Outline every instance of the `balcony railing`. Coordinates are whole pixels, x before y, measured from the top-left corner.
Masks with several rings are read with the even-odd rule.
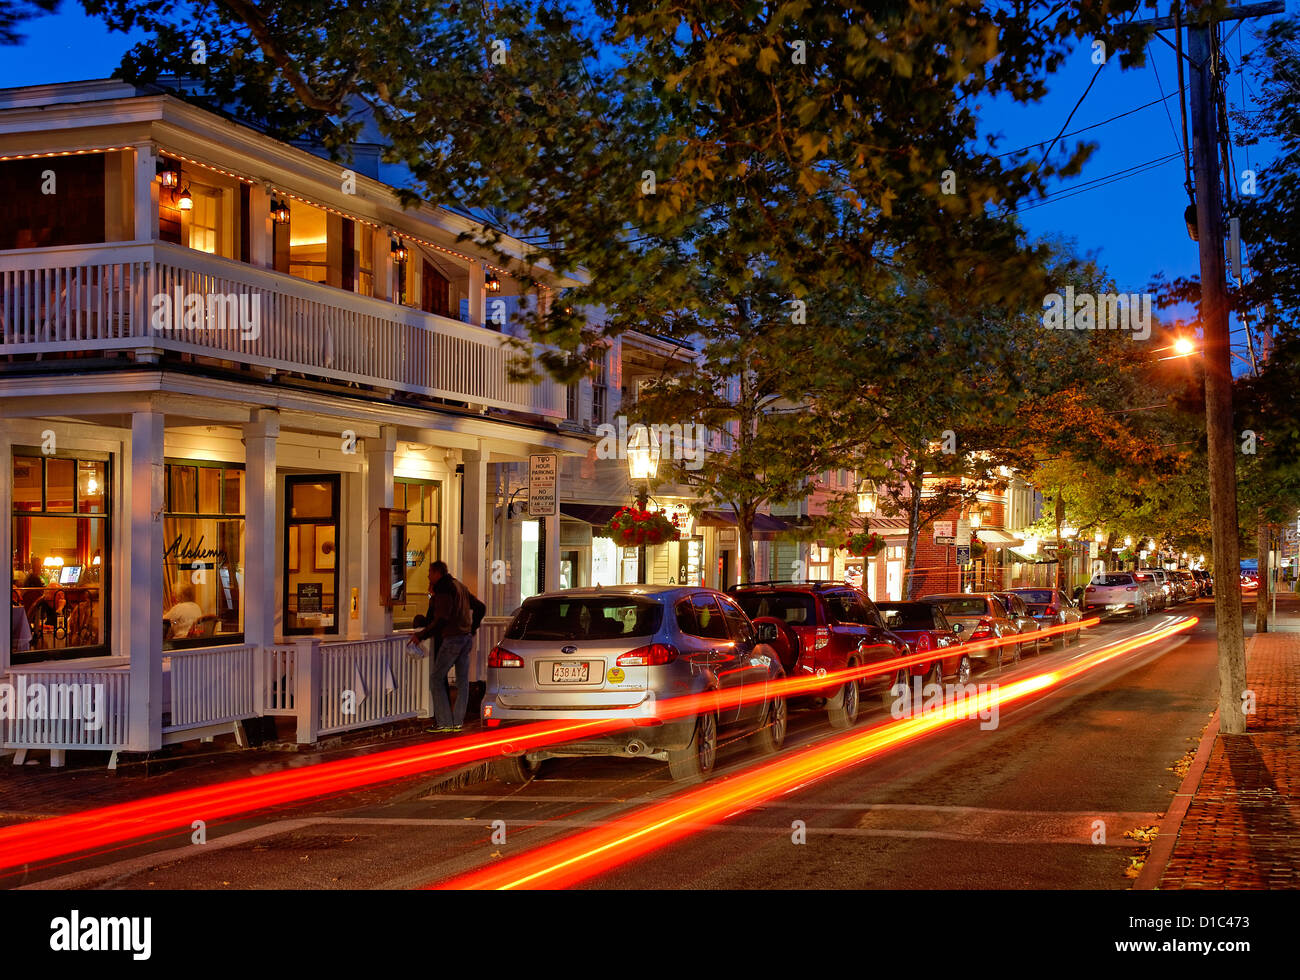
[[[558,418],[565,415],[564,387],[548,379],[536,384],[509,381],[508,366],[522,354],[508,347],[504,336],[491,330],[166,243],[128,243],[13,251],[0,254],[0,355],[125,351],[148,357],[156,352],[190,353],[252,366]]]

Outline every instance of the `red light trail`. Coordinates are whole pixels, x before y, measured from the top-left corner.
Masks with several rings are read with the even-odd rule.
[[[717,784],[703,786],[620,818],[607,826],[578,834],[460,877],[434,887],[473,889],[563,888],[602,873],[689,835],[700,825],[718,821],[795,788],[847,768],[961,719],[970,706],[954,704],[920,717],[905,719],[850,733],[749,770]],[[1098,650],[1060,667],[978,694],[978,710],[1009,703],[1058,685],[1133,650],[1139,649],[1194,627],[1199,620],[1195,616]]]
[[[231,781],[48,819],[0,828],[0,869],[22,866],[190,827],[197,818],[206,822],[409,777],[430,771],[487,760],[499,755],[600,736],[633,727],[636,720],[622,718],[590,721],[529,723],[458,738]],[[707,710],[726,710],[747,701],[774,695],[790,697],[820,691],[848,681],[897,670],[964,652],[1025,641],[1095,624],[1096,619],[1030,633],[890,659],[820,676],[786,677],[768,686],[766,693],[749,687],[680,697],[657,702],[655,717],[665,720],[689,716]]]

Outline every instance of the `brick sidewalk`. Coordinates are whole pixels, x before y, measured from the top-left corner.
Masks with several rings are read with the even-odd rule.
[[[1217,735],[1204,771],[1179,830],[1174,849],[1159,881],[1160,889],[1300,889],[1300,735],[1300,632],[1278,632],[1257,635],[1248,640],[1247,681],[1257,698],[1256,714],[1249,716],[1246,735]],[[1280,598],[1278,612],[1283,630],[1289,625]]]

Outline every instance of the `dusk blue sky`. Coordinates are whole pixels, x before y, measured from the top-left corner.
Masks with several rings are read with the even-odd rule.
[[[1186,233],[1182,212],[1187,204],[1181,155],[1149,169],[1072,195],[1072,189],[1163,157],[1182,153],[1177,96],[1067,140],[1070,145],[1083,138],[1099,145],[1081,175],[1061,183],[1054,192],[1060,198],[1023,211],[1022,220],[1032,235],[1062,235],[1076,239],[1081,252],[1095,252],[1123,291],[1141,292],[1158,271],[1170,279],[1198,272],[1197,246]],[[65,0],[58,15],[38,17],[25,25],[26,41],[18,47],[0,48],[0,87],[105,77],[111,75],[133,39],[108,32],[99,21],[85,16],[79,4]],[[1037,105],[1021,106],[990,101],[981,108],[989,132],[1000,132],[999,150],[1005,151],[1054,138],[1095,72],[1090,45],[1082,44],[1051,82],[1049,95]],[[1153,40],[1146,67],[1122,70],[1117,57],[1110,59],[1067,128],[1072,132],[1169,95],[1178,87],[1174,53],[1165,45]],[[1230,37],[1224,49],[1232,66],[1256,45],[1255,34],[1267,21],[1262,19],[1243,24]],[[1269,147],[1234,148],[1236,169],[1265,169],[1272,152]],[[1234,74],[1228,95],[1234,107],[1253,106],[1252,81]]]

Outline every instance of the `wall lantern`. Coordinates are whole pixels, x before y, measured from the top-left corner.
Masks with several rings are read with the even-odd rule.
[[[490,274],[485,278],[484,287],[487,292],[494,293],[499,293],[502,288],[502,283],[495,274]]]
[[[271,204],[271,209],[270,213],[273,221],[277,224],[288,224],[290,220],[290,211],[286,202],[279,200],[273,200]]]
[[[177,206],[181,211],[189,211],[193,209],[194,201],[188,184],[181,191],[176,200]]]
[[[405,262],[408,257],[408,250],[400,239],[390,239],[390,252],[394,260],[398,262]]]

